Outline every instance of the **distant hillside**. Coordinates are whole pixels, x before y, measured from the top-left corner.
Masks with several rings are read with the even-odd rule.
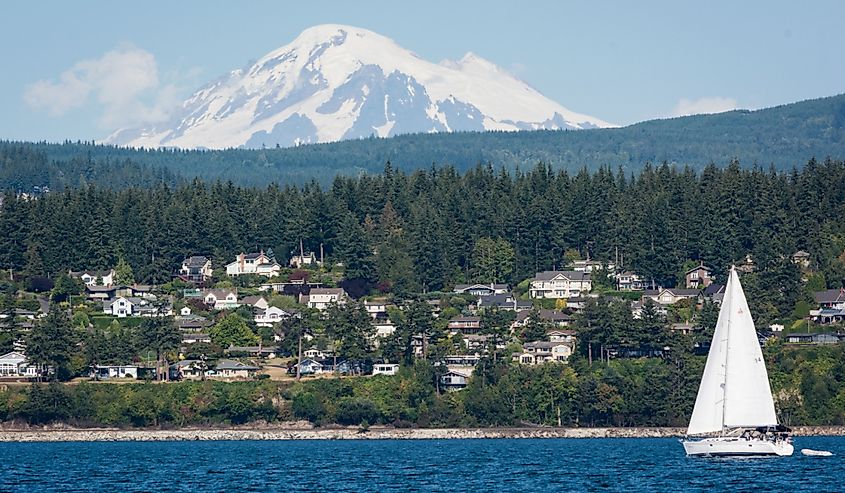
[[[247,185],[260,185],[275,181],[279,183],[303,183],[313,179],[325,184],[335,176],[380,172],[388,160],[398,169],[409,170],[437,165],[452,165],[461,171],[482,162],[509,169],[533,167],[540,160],[559,169],[593,169],[605,165],[637,172],[648,162],[667,162],[699,168],[711,163],[723,165],[736,158],[744,166],[773,166],[780,170],[799,167],[811,157],[845,158],[845,94],[754,111],[741,111],[649,121],[622,128],[570,131],[488,132],[405,135],[383,139],[377,138],[296,147],[253,150],[236,149],[216,151],[137,150],[78,143],[25,145],[44,152],[52,160],[68,161],[89,156],[96,162],[131,162],[153,167],[164,167],[181,176],[228,180]]]

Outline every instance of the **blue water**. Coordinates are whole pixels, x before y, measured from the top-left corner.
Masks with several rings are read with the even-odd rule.
[[[551,492],[556,491],[767,491],[814,491],[835,492],[845,490],[845,438],[816,437],[796,439],[796,455],[788,458],[748,459],[707,459],[686,457],[677,439],[434,440],[430,441],[256,441],[109,443],[0,443],[0,492],[154,492],[305,491],[309,492],[362,491],[485,491]],[[833,451],[834,457],[806,457],[799,454],[800,447]]]

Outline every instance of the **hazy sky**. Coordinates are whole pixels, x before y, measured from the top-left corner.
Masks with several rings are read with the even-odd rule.
[[[303,29],[317,24],[336,23],[366,28],[389,37],[427,60],[458,59],[469,50],[507,69],[549,97],[574,110],[620,124],[687,113],[719,111],[735,107],[758,108],[845,92],[845,41],[842,36],[845,1],[798,2],[748,1],[677,2],[521,1],[376,1],[248,2],[145,0],[141,2],[83,1],[4,1],[0,46],[2,69],[0,80],[0,139],[32,140],[101,139],[120,126],[165,119],[171,107],[202,84],[293,40]]]

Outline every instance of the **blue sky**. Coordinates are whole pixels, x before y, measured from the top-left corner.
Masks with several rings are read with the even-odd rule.
[[[304,28],[325,23],[347,24],[374,30],[429,60],[458,59],[469,50],[511,71],[549,97],[571,109],[620,124],[693,112],[709,112],[733,107],[758,108],[845,92],[845,55],[841,32],[845,1],[800,2],[552,1],[546,2],[438,1],[408,3],[395,1],[233,2],[192,0],[128,2],[93,0],[78,2],[33,0],[4,2],[0,44],[3,66],[0,82],[0,139],[32,140],[101,139],[118,126],[163,118],[169,107],[206,82],[293,40]],[[95,82],[75,80],[81,73],[96,74]]]

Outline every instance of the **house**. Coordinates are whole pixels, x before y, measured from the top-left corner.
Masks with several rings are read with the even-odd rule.
[[[400,365],[396,364],[382,363],[374,363],[373,368],[372,375],[386,375],[393,376],[398,372]]]
[[[451,369],[440,376],[439,381],[441,387],[448,391],[454,391],[462,389],[466,387],[471,374],[469,371],[451,370]]]
[[[454,289],[453,292],[460,294],[468,294],[476,296],[480,296],[506,294],[509,290],[509,286],[506,284],[498,284],[490,282],[492,283],[468,284],[457,284]]]
[[[264,297],[260,296],[246,296],[240,301],[240,305],[246,305],[256,309],[266,310],[269,306],[268,301]]]
[[[121,318],[130,317],[144,317],[167,316],[172,315],[172,307],[167,304],[158,304],[151,300],[135,297],[126,297],[122,296],[110,301],[103,301],[103,312],[108,315]]]
[[[214,324],[204,317],[193,315],[187,317],[177,317],[176,322],[180,330],[184,331],[195,332],[202,331]]]
[[[217,310],[228,309],[233,309],[239,307],[240,303],[238,302],[237,291],[232,289],[209,289],[202,291],[202,297],[205,304]]]
[[[201,333],[190,333],[182,335],[182,344],[185,345],[200,343],[210,344],[211,340],[210,335]]]
[[[708,287],[713,281],[711,274],[712,270],[704,265],[702,262],[699,265],[685,272],[685,284],[687,289],[702,289]]]
[[[96,380],[107,380],[115,378],[119,378],[138,379],[138,366],[132,365],[93,365],[89,373],[89,377]]]
[[[741,273],[751,273],[755,271],[756,267],[754,262],[750,254],[747,254],[743,260],[740,260],[734,263],[736,270]]]
[[[644,301],[636,301],[631,304],[631,310],[633,318],[639,320],[642,316],[643,309],[648,300]],[[652,299],[652,304],[654,305],[654,309],[656,314],[662,316],[666,316],[668,313],[667,307],[658,303],[654,303]]]
[[[368,314],[375,320],[383,320],[387,318],[387,304],[386,300],[382,299],[376,299],[364,302],[364,307]]]
[[[212,370],[208,372],[208,376],[225,379],[242,379],[253,378],[260,368],[232,360],[219,360]]]
[[[632,271],[625,271],[615,275],[616,287],[617,291],[640,291],[646,289],[646,280],[639,275]]]
[[[841,322],[845,321],[845,308],[823,308],[818,310],[810,310],[809,314],[813,321],[822,324],[828,324]]]
[[[345,303],[348,297],[345,291],[341,288],[315,288],[310,290],[310,293],[306,296],[300,296],[300,303],[304,304],[309,308],[313,308],[322,311],[326,309],[331,303],[341,304]]]
[[[688,335],[694,332],[702,330],[702,327],[693,324],[688,322],[684,322],[682,323],[675,323],[671,324],[670,329],[672,332],[679,333],[684,335]]]
[[[557,327],[568,327],[573,320],[572,316],[557,310],[542,309],[537,312],[540,320]],[[523,327],[529,322],[532,312],[531,310],[523,310],[518,313],[513,325],[514,328],[519,328]]]
[[[204,361],[196,360],[182,360],[170,366],[169,371],[169,375],[172,380],[197,380],[202,379],[207,371],[207,366]]]
[[[841,289],[832,289],[823,291],[815,292],[814,297],[815,302],[823,309],[845,309],[845,289],[839,288]]]
[[[191,307],[185,306],[179,310],[179,317],[189,317],[192,313]]]
[[[522,364],[533,365],[540,364],[551,361],[554,362],[566,362],[573,352],[572,346],[568,343],[555,341],[538,341],[523,344],[523,352],[513,354],[513,360]]]
[[[567,329],[551,329],[546,332],[546,336],[549,342],[560,343],[567,343],[571,347],[575,347],[576,337],[577,334],[575,330]]]
[[[641,299],[644,304],[647,299],[651,299],[657,303],[663,305],[671,305],[679,301],[687,299],[697,301],[701,295],[701,291],[698,289],[662,288],[660,290],[654,291],[645,291]]]
[[[305,253],[294,255],[292,256],[289,262],[289,267],[300,269],[309,266],[317,266],[322,265],[322,262],[318,261],[314,252],[303,252]]]
[[[471,368],[476,366],[480,360],[480,355],[476,353],[477,354],[471,354],[449,355],[443,357],[443,363],[448,367],[466,367]]]
[[[472,334],[461,335],[461,339],[468,351],[473,353],[478,352],[480,353],[486,351],[490,340],[490,337],[486,335]]]
[[[0,356],[0,378],[35,378],[39,376],[39,372],[37,366],[29,364],[24,353],[13,351]]]
[[[70,277],[80,279],[87,286],[110,286],[114,285],[114,281],[115,273],[114,269],[110,269],[106,270],[95,270],[69,271],[68,273]]]
[[[523,301],[519,300],[512,294],[495,294],[480,296],[477,302],[477,307],[479,310],[488,309],[511,310],[509,311],[530,310],[534,305],[529,301]]]
[[[390,337],[395,333],[396,327],[388,318],[387,320],[374,322],[373,325],[375,329],[374,336],[376,339]]]
[[[250,254],[241,253],[237,255],[235,261],[226,265],[226,271],[227,275],[232,276],[251,274],[272,277],[278,275],[281,270],[281,266],[273,259],[267,256],[263,251],[256,253],[248,253]]]
[[[810,264],[810,255],[807,251],[799,250],[791,255],[791,259],[792,263],[796,264],[801,268],[808,268]]]
[[[323,364],[313,359],[304,359],[301,363],[290,366],[287,371],[290,374],[295,375],[297,371],[297,368],[299,368],[300,375],[311,375],[322,374],[325,370]]]
[[[587,260],[574,260],[572,270],[576,272],[592,273],[592,272],[604,269],[610,272],[615,271],[615,264],[612,262],[603,262],[589,259]]]
[[[272,327],[283,320],[292,316],[296,313],[290,310],[286,310],[276,307],[270,306],[269,308],[256,310],[254,316],[254,321],[258,327]]]
[[[211,280],[213,272],[211,265],[211,261],[205,256],[191,256],[183,261],[177,277],[186,282],[198,284],[203,284]]]
[[[471,335],[478,334],[481,330],[481,318],[477,316],[456,316],[449,320],[447,326],[449,332],[453,334],[458,333],[465,335]]]
[[[106,286],[86,285],[85,289],[86,299],[90,301],[102,301],[114,299],[117,295],[117,287],[113,286]]]
[[[822,334],[806,333],[794,333],[786,336],[786,342],[792,344],[812,344],[816,345],[827,344],[835,344],[841,341],[840,335],[826,333]]]
[[[539,273],[531,280],[529,291],[531,298],[549,298],[556,299],[578,297],[591,291],[591,278],[589,273],[572,271],[545,271]]]
[[[303,356],[308,359],[313,359],[315,360],[320,359],[324,359],[328,358],[328,354],[320,350],[315,348],[311,348],[303,351]]]
[[[716,304],[721,304],[723,298],[725,293],[725,285],[720,284],[716,283],[712,283],[704,289],[702,293],[703,297],[707,299]]]

